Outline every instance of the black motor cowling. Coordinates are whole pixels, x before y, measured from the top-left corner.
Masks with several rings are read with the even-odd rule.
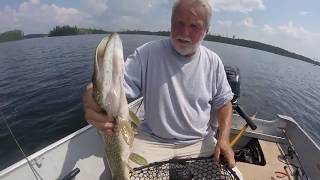
[[[232,104],[236,104],[238,99],[240,96],[240,75],[239,68],[235,66],[225,66],[226,76],[227,74],[227,79],[231,87],[232,91],[234,94],[234,96],[232,100],[231,99]]]

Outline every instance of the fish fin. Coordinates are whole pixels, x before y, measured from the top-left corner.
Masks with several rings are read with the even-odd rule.
[[[122,136],[125,142],[130,146],[133,144],[134,136],[134,131],[129,122],[130,121],[122,121],[119,125],[119,129]]]
[[[133,172],[133,168],[131,167],[127,161],[123,161],[123,162],[127,168],[128,168],[130,172]]]
[[[149,164],[147,160],[142,156],[136,153],[131,153],[129,157],[130,160],[135,163],[139,165],[144,166]]]
[[[131,121],[131,125],[133,125],[133,127],[137,129],[138,128],[140,127],[141,121],[140,120],[135,113],[130,110],[129,109],[129,113]]]
[[[125,161],[123,161],[125,165],[129,171],[129,175],[130,177],[133,176],[140,174],[138,172],[140,171],[135,171],[133,167],[131,167],[129,163]]]

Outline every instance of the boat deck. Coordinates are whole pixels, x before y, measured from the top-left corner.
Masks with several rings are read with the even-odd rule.
[[[281,158],[286,154],[285,152],[287,147],[283,144],[261,140],[259,140],[260,145],[263,151],[266,163],[264,166],[246,163],[241,162],[237,162],[237,166],[242,173],[245,180],[264,180],[262,179],[268,180],[279,179],[284,180],[289,179],[287,180],[295,179],[292,175],[294,171],[292,166],[288,165],[288,162],[287,162]]]

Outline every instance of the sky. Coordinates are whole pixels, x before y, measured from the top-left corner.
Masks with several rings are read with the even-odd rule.
[[[87,28],[96,28],[111,31],[128,30],[147,30],[151,31],[170,30],[170,19],[173,0],[0,0],[0,33],[10,30],[17,29],[23,30],[25,34],[40,33],[47,33],[54,27],[58,25],[69,25]],[[210,34],[247,39],[261,42],[277,46],[285,49],[308,57],[320,61],[320,52],[318,48],[320,45],[320,0],[209,0],[213,8],[213,16],[210,23]]]

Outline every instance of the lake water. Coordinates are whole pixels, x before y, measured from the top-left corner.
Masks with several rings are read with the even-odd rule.
[[[4,120],[8,122],[11,128],[22,147],[28,155],[56,141],[86,125],[83,115],[82,104],[82,97],[86,85],[91,78],[95,48],[104,35],[82,35],[81,36],[53,37],[30,39],[4,43],[0,43],[0,148],[0,170],[22,158],[21,154],[18,150],[5,125]],[[220,56],[225,65],[235,65],[239,67],[241,74],[241,94],[240,101],[245,110],[250,114],[258,112],[257,117],[271,120],[277,118],[277,114],[292,116],[311,136],[320,145],[320,75],[319,77],[320,67],[301,61],[257,50],[242,47],[211,42],[204,42],[204,45],[213,50]],[[152,40],[166,38],[158,36],[132,35],[120,35],[123,41],[125,57],[132,53],[137,46]]]

